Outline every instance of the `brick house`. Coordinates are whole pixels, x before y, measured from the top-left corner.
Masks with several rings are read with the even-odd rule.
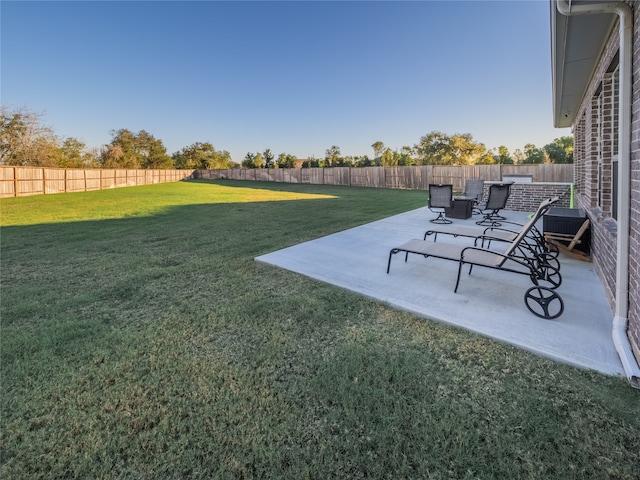
[[[622,1],[550,0],[551,28],[553,115],[555,127],[571,127],[574,135],[574,177],[576,206],[585,210],[591,221],[592,253],[593,262],[614,312],[612,323],[613,339],[630,383],[640,389],[640,229],[640,1]]]

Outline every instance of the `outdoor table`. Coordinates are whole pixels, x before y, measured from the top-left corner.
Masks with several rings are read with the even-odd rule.
[[[467,219],[471,217],[474,203],[476,199],[465,197],[454,197],[453,202],[453,206],[450,208],[445,208],[445,213],[446,217],[458,219]]]

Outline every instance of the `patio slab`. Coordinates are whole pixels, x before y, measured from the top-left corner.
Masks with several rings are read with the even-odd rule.
[[[408,311],[420,316],[464,328],[552,359],[610,375],[623,375],[624,371],[614,346],[611,334],[613,314],[606,299],[604,291],[591,263],[560,256],[563,282],[557,290],[565,302],[564,314],[555,320],[545,320],[530,314],[524,303],[524,293],[532,284],[527,276],[476,267],[470,277],[464,270],[458,293],[453,293],[457,272],[457,262],[411,255],[405,264],[403,254],[394,255],[389,275],[386,270],[389,251],[410,239],[423,237],[425,231],[434,226],[427,221],[435,215],[424,207],[257,257],[256,261],[280,267],[375,299],[392,307]],[[527,213],[502,211],[509,221],[527,223]],[[437,240],[470,245],[470,239],[447,236]],[[475,226],[475,218],[466,220],[454,220],[454,225]]]

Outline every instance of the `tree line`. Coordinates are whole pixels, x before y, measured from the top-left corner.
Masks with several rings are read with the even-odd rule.
[[[127,129],[114,130],[109,133],[113,136],[110,143],[99,148],[88,149],[86,144],[74,137],[60,138],[55,135],[52,129],[42,123],[42,114],[25,109],[10,110],[2,105],[0,109],[0,165],[75,168],[122,168],[135,169],[139,168],[162,169],[222,169],[238,167],[232,160],[229,151],[217,151],[210,142],[196,142],[169,156],[161,140],[144,130],[133,132]]]
[[[557,138],[540,149],[533,144],[525,144],[524,151],[517,149],[511,154],[505,145],[491,151],[481,143],[474,141],[470,133],[449,135],[441,132],[433,131],[422,137],[416,145],[402,147],[399,151],[386,147],[382,141],[376,141],[371,145],[374,154],[372,159],[368,155],[358,156],[342,156],[339,147],[335,145],[326,150],[323,158],[310,158],[298,161],[293,155],[281,153],[276,160],[269,149],[256,153],[248,152],[240,165],[245,168],[290,168],[294,166],[303,167],[331,167],[346,166],[355,167],[378,166],[439,165],[535,164],[549,163],[562,164],[573,163],[573,136],[565,136]]]
[[[475,140],[469,133],[451,135],[436,131],[425,134],[414,146],[404,146],[399,150],[393,150],[380,141],[372,143],[373,156],[343,156],[338,146],[332,146],[325,151],[325,156],[321,158],[298,159],[294,154],[282,153],[276,155],[268,148],[261,152],[248,152],[240,164],[233,161],[229,152],[225,150],[216,150],[211,142],[196,142],[169,156],[161,140],[144,130],[134,132],[127,129],[112,130],[110,143],[101,147],[89,149],[83,142],[74,137],[58,138],[51,128],[42,124],[42,115],[26,109],[11,110],[3,106],[0,109],[1,120],[0,143],[0,165],[33,166],[71,168],[112,168],[197,169],[330,167],[345,166],[356,167],[377,166],[502,164],[573,163],[573,136],[558,137],[542,148],[528,143],[523,150],[517,149],[512,153],[504,146],[491,150]]]

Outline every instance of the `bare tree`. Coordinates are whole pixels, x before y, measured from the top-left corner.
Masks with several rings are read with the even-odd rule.
[[[41,123],[42,114],[22,108],[11,111],[6,106],[0,106],[0,164],[21,166],[25,165],[44,166],[51,166],[56,165],[59,154],[58,140],[51,128]]]

